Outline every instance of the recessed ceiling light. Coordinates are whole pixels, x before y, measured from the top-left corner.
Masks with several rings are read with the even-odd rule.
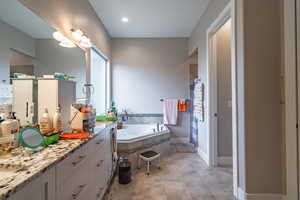
[[[127,17],[122,17],[122,22],[126,23],[130,21],[129,20]]]

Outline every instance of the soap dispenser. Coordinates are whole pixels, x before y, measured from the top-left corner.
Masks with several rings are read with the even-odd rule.
[[[40,120],[40,124],[39,122],[40,127],[40,131],[43,133],[44,133],[52,129],[52,124],[50,116],[48,112],[48,110],[46,107],[45,110]]]
[[[56,111],[53,118],[53,127],[56,132],[62,132],[62,116],[60,107],[57,107]]]

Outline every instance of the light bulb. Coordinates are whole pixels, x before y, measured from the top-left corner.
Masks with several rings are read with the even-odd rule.
[[[92,45],[91,42],[89,38],[85,36],[82,36],[80,43],[80,47],[81,46],[85,48],[89,48],[93,46]]]
[[[55,40],[56,39],[58,41],[62,41],[65,37],[64,38],[63,34],[58,31],[57,31],[52,34]]]
[[[83,33],[80,29],[75,30],[77,31],[71,30],[72,32],[72,36],[76,41],[80,41],[82,39]]]
[[[58,44],[61,46],[69,48],[73,48],[77,46],[70,40],[66,38],[65,38]]]

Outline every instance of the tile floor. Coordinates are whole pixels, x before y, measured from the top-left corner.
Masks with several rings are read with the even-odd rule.
[[[175,153],[167,158],[163,159],[161,164],[162,168],[158,170],[153,163],[150,176],[145,176],[145,170],[141,169],[133,174],[133,181],[127,185],[119,185],[116,177],[108,195],[106,196],[105,200],[233,200],[232,177],[232,168],[207,168],[204,163],[196,153]]]

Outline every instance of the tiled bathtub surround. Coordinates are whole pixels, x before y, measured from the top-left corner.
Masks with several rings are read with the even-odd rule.
[[[178,115],[178,122],[176,126],[168,126],[171,132],[172,139],[171,143],[189,143],[190,141],[190,112],[179,112]],[[128,114],[128,119],[123,123],[130,124],[148,124],[159,123],[163,123],[163,114],[158,113],[154,114],[148,113],[146,114]],[[120,114],[119,116],[120,120],[124,114]]]
[[[162,123],[163,121],[163,114],[128,114],[128,120],[125,121],[125,123],[132,124],[145,124]],[[119,116],[121,119],[123,115],[124,117],[124,114],[120,114]]]
[[[135,169],[137,168],[137,162],[139,154],[147,150],[154,150],[161,153],[161,156],[164,157],[168,155],[170,155],[171,151],[170,140],[171,135],[167,128],[163,132],[155,134],[156,133],[147,133],[150,135],[144,135],[146,136],[136,139],[132,139],[128,141],[124,141],[120,140],[118,142],[118,152],[119,156],[124,156],[128,157],[132,164],[132,168]],[[120,132],[117,134],[127,134],[126,131],[126,125],[125,127],[125,131],[124,132]],[[148,131],[146,130],[141,130],[141,129],[138,131]],[[145,129],[149,126],[145,125]],[[134,130],[128,129],[128,131],[132,131]],[[136,126],[140,127],[140,124]]]

